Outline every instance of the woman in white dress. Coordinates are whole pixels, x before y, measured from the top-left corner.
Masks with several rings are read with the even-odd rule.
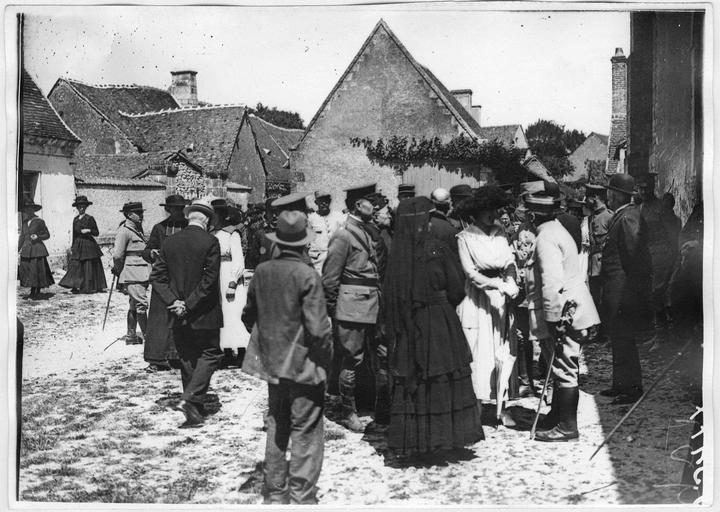
[[[246,302],[247,290],[243,282],[243,276],[245,268],[241,237],[231,216],[231,209],[224,198],[211,201],[217,215],[213,233],[219,241],[221,257],[219,284],[222,311],[223,315],[223,326],[220,330],[220,348],[228,354],[232,351],[232,357],[237,358],[247,347],[250,335],[242,324],[241,317],[242,311]]]
[[[514,422],[504,409],[504,403],[507,399],[509,383],[517,352],[517,340],[514,334],[512,315],[509,306],[509,300],[517,296],[519,290],[515,280],[516,272],[513,253],[502,228],[496,221],[497,211],[506,201],[505,193],[499,187],[485,186],[476,191],[473,197],[467,199],[460,205],[458,214],[469,224],[458,236],[458,246],[461,263],[467,278],[465,287],[466,297],[458,307],[458,312],[473,358],[471,365],[473,385],[477,399],[481,402],[496,400],[496,416],[505,426],[513,426]]]

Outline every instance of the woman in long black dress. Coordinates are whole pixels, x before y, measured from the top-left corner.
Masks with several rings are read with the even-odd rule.
[[[446,243],[432,236],[429,231],[430,210],[434,207],[427,197],[415,197],[401,202],[397,210],[395,231],[384,286],[386,334],[388,339],[390,371],[393,379],[392,402],[387,446],[394,455],[401,457],[433,454],[458,449],[485,439],[471,379],[471,353],[455,309],[464,296],[464,277],[459,263]]]
[[[22,224],[21,235],[19,241],[20,263],[18,272],[21,286],[32,288],[27,298],[40,299],[40,290],[55,283],[47,261],[48,252],[42,240],[48,240],[50,235],[46,225],[42,219],[36,216],[35,212],[43,208],[27,198],[23,203]]]
[[[101,258],[102,251],[93,237],[100,235],[95,219],[86,213],[87,206],[94,204],[88,200],[86,196],[78,196],[72,204],[78,211],[78,215],[73,220],[73,238],[70,259],[67,272],[58,285],[72,289],[72,293],[88,293],[103,292],[107,287],[104,270]]]

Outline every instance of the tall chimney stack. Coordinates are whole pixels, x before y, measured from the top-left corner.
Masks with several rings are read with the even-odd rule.
[[[185,108],[198,106],[197,85],[196,76],[198,72],[190,70],[183,70],[181,71],[171,71],[172,81],[169,91],[181,107]]]
[[[458,89],[450,91],[453,95],[460,103],[471,116],[480,124],[480,117],[481,105],[472,105],[472,99],[473,91],[470,89]]]
[[[628,93],[627,86],[627,58],[624,54],[622,48],[616,48],[615,55],[611,58],[612,72],[612,101],[611,126],[608,147],[608,159],[606,172],[610,174],[626,172],[623,168],[617,167],[620,160],[621,150],[618,149],[621,143],[627,140]]]

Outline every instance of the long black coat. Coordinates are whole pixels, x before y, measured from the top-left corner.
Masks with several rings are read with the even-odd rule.
[[[38,217],[34,216],[23,222],[21,233],[19,240],[21,258],[32,258],[47,257],[49,254],[43,241],[49,239],[50,234],[44,221]],[[35,240],[30,239],[32,234],[38,235]]]
[[[610,223],[602,252],[601,280],[603,284],[603,294],[602,303],[605,310],[607,320],[611,325],[616,315],[621,311],[629,315],[637,315],[645,312],[650,294],[652,266],[647,237],[647,226],[640,213],[640,207],[631,204],[615,213]]]
[[[77,216],[73,219],[73,226],[71,256],[72,259],[76,259],[81,261],[101,258],[102,254],[101,250],[93,237],[99,235],[99,231],[95,220],[92,216],[85,214],[83,217]],[[90,233],[81,233],[82,229],[90,229]]]
[[[188,316],[181,321],[194,329],[219,329],[223,324],[218,283],[220,267],[220,246],[217,238],[198,226],[191,225],[182,231],[166,239],[161,248],[150,277],[150,282],[160,295],[165,303],[169,305],[176,300],[183,300],[188,310]],[[180,324],[174,314],[168,312],[168,321],[170,327]]]
[[[171,223],[170,219],[168,218],[153,226],[145,249],[142,256],[147,262],[152,263],[154,262],[151,252],[153,250],[157,250],[159,251],[162,246],[164,241],[167,237],[166,233],[168,226],[174,226],[183,229],[187,226],[187,219],[184,219],[176,224]]]
[[[446,216],[438,212],[433,212],[431,215],[430,225],[429,230],[434,237],[447,245],[454,255],[457,260],[458,257],[458,248],[457,235],[460,231],[450,222]]]

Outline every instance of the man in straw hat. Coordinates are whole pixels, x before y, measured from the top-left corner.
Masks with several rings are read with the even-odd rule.
[[[145,370],[150,373],[168,370],[173,366],[179,364],[171,329],[169,329],[167,321],[167,305],[158,292],[153,287],[151,294],[145,345],[144,350],[144,359],[149,365]],[[148,263],[154,263],[165,240],[187,227],[188,222],[183,213],[184,208],[188,203],[182,195],[173,194],[167,197],[164,203],[160,204],[168,214],[167,218],[153,226],[143,257]]]
[[[323,430],[324,391],[332,356],[332,335],[320,276],[303,259],[304,247],[316,237],[309,227],[306,215],[296,209],[279,213],[276,233],[268,235],[280,250],[278,256],[258,266],[249,287],[247,301],[241,318],[246,327],[252,334],[242,370],[268,381],[267,438],[264,465],[264,498],[266,504],[317,504],[316,486],[322,466],[324,437]],[[289,465],[285,458],[289,441],[292,445]]]
[[[378,259],[373,238],[365,226],[372,218],[375,209],[371,201],[376,191],[375,183],[346,189],[346,205],[349,211],[345,227],[336,231],[330,241],[327,258],[323,270],[322,279],[329,315],[335,321],[337,348],[341,352],[338,384],[343,413],[341,423],[352,431],[361,432],[363,427],[358,418],[355,399],[356,374],[365,357],[367,342],[377,321],[379,306],[379,286]]]
[[[123,338],[127,344],[142,344],[146,333],[148,304],[147,291],[151,266],[143,257],[147,242],[142,225],[144,209],[141,202],[129,202],[124,204],[121,212],[126,218],[121,224],[116,235],[113,252],[113,262],[112,273],[118,277],[118,283],[124,286],[125,291],[129,297],[129,309],[127,317],[127,333]],[[137,337],[136,328],[139,324],[143,337]]]
[[[642,395],[642,373],[636,342],[636,334],[641,328],[639,319],[646,310],[652,282],[652,268],[647,236],[647,226],[641,215],[640,207],[630,203],[636,182],[632,176],[625,174],[614,174],[607,184],[608,206],[615,212],[609,226],[602,253],[601,279],[603,283],[602,302],[608,335],[611,341],[613,358],[612,387],[601,392],[602,396],[614,397],[613,404],[627,404],[635,402]]]
[[[173,335],[181,365],[183,392],[176,409],[184,413],[186,421],[181,427],[192,427],[202,424],[205,413],[203,404],[214,371],[218,368],[223,356],[219,343],[219,330],[223,325],[223,320],[218,285],[220,266],[220,247],[217,238],[207,232],[208,224],[214,213],[208,200],[197,199],[183,209],[189,223],[185,229],[167,238],[161,247],[150,278],[153,286],[168,306],[168,327],[173,330]]]
[[[553,360],[552,371],[554,379],[551,411],[545,418],[535,437],[537,441],[552,442],[570,441],[579,437],[577,426],[577,409],[579,397],[578,379],[580,346],[577,339],[599,324],[599,317],[585,281],[585,274],[581,271],[579,255],[572,237],[556,218],[560,207],[560,197],[530,194],[525,197],[525,205],[533,214],[537,232],[533,267],[534,279],[530,280],[543,297],[543,314],[550,336],[543,344],[546,360]],[[572,331],[564,332],[560,329],[561,315],[567,301],[576,302],[576,310],[572,320]],[[553,345],[556,355],[552,359]]]
[[[323,265],[326,258],[330,239],[334,232],[344,224],[344,216],[341,212],[329,210],[332,200],[330,192],[317,191],[315,194],[315,202],[317,210],[308,214],[308,221],[316,236],[309,246],[309,255],[317,272],[321,275]]]

